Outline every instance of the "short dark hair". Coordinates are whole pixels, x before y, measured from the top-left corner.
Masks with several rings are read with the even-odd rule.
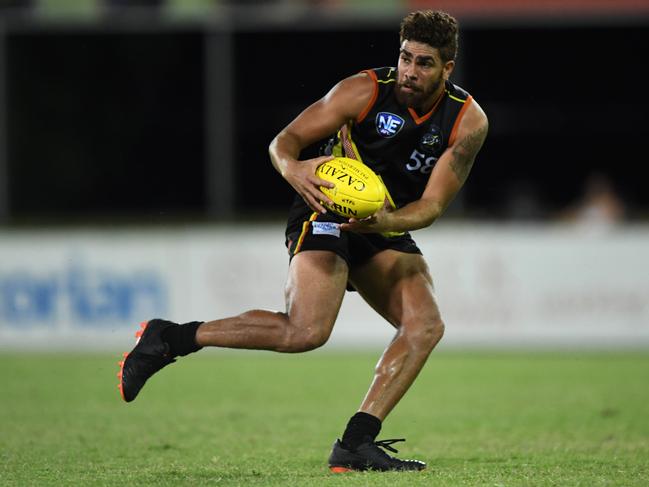
[[[408,40],[424,43],[438,49],[443,62],[455,60],[458,48],[458,23],[456,19],[447,13],[440,11],[425,10],[423,11],[416,11],[409,14],[402,20],[400,30],[400,36],[401,42]]]

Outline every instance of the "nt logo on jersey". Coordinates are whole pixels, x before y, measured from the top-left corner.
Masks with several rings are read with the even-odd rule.
[[[404,119],[390,112],[379,112],[376,117],[376,128],[378,133],[385,138],[390,138],[396,135],[400,131],[404,124]]]

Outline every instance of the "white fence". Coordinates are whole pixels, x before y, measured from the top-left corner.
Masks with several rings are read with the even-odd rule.
[[[74,349],[82,346],[97,349],[129,348],[137,322],[159,315],[176,321],[205,320],[236,314],[251,308],[283,309],[283,286],[287,268],[287,255],[283,243],[282,223],[246,227],[194,227],[179,229],[134,231],[130,230],[16,231],[0,234],[0,348],[39,349]],[[414,234],[430,265],[447,330],[442,346],[533,346],[588,347],[649,346],[649,226],[625,227],[609,232],[588,232],[574,228],[551,226],[456,225],[441,222]],[[385,344],[393,334],[391,328],[369,309],[356,294],[348,292],[329,346],[376,346]]]

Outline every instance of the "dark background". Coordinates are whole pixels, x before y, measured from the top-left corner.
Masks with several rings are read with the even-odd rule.
[[[134,32],[52,28],[11,32],[6,37],[7,69],[7,148],[11,223],[49,219],[146,218],[163,213],[190,219],[208,219],[206,137],[205,55],[202,29],[185,28]],[[643,92],[648,85],[649,25],[618,22],[614,25],[500,26],[465,26],[462,32],[459,63],[453,81],[469,90],[490,117],[490,135],[450,216],[498,219],[550,219],[579,198],[587,179],[594,171],[606,175],[626,204],[631,220],[649,217],[649,192],[645,191],[646,142],[649,138],[648,104]],[[232,80],[232,147],[235,187],[233,200],[234,218],[263,218],[282,214],[292,198],[292,189],[274,172],[267,155],[267,143],[301,110],[320,97],[340,79],[365,68],[396,64],[398,47],[397,22],[389,27],[356,25],[346,28],[243,30],[232,32],[232,73],[222,72]]]

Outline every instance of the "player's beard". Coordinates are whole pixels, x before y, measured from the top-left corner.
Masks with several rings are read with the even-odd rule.
[[[438,91],[441,85],[444,81],[440,73],[440,75],[429,87],[423,87],[410,83],[406,80],[397,83],[397,99],[403,106],[415,109],[417,112],[421,113],[422,108],[427,108],[427,105],[432,104],[437,97]],[[403,91],[403,87],[409,87],[414,91],[410,92]]]

